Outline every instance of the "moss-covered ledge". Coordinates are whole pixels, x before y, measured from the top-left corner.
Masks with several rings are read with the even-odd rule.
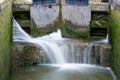
[[[119,80],[120,80],[120,11],[116,10],[112,10],[110,14],[110,27],[111,31],[110,34],[110,38],[112,46],[111,60],[112,64],[110,65],[112,65],[112,69],[113,69],[118,79]]]

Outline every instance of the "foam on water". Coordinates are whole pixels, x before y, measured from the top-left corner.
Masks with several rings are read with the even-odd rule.
[[[24,32],[20,26],[16,21],[17,20],[13,19],[13,41],[16,42],[20,42],[33,43],[37,45],[37,46],[42,48],[44,50],[51,62],[52,63],[60,63],[58,64],[63,63],[65,63],[64,56],[63,56],[61,51],[59,47],[53,40],[62,39],[61,33],[59,29],[57,32],[52,33],[52,34],[41,37],[34,38],[29,35],[25,32]]]

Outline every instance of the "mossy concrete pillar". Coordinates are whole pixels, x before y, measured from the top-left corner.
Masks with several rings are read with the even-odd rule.
[[[11,2],[13,1],[9,0],[5,0],[1,2],[0,3],[0,80],[8,80],[9,73],[10,67],[10,48],[11,46],[10,47],[11,43],[11,38],[12,24],[11,19],[12,21],[12,3]]]
[[[111,30],[110,35],[110,40],[112,45],[111,60],[111,64],[112,68],[116,75],[118,79],[119,80],[120,80],[120,11],[116,10],[112,10],[110,14],[110,32]]]

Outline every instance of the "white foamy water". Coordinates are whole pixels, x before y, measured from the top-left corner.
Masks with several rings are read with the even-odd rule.
[[[42,37],[38,37],[34,38],[26,33],[26,32],[22,30],[20,26],[16,21],[17,20],[13,19],[13,41],[16,42],[31,43],[35,44],[39,47],[42,48],[45,53],[50,60],[51,63],[58,63],[56,64],[65,63],[83,63],[90,64],[92,60],[91,54],[92,48],[93,45],[91,44],[86,44],[81,42],[81,45],[79,44],[78,43],[79,47],[74,44],[74,43],[77,43],[75,42],[68,42],[69,40],[65,42],[64,43],[64,38],[62,38],[61,31],[59,30],[56,32],[52,33],[48,35],[46,35]],[[73,43],[72,45],[71,43],[72,43]]]
[[[62,37],[61,38],[61,33],[59,29],[58,32],[53,33],[49,35],[42,37],[40,37],[34,38],[29,35],[25,32],[24,32],[20,26],[16,21],[17,20],[13,19],[13,41],[16,42],[20,42],[33,43],[37,45],[37,46],[42,48],[44,50],[51,62],[52,63],[60,63],[58,64],[63,63],[65,63],[64,56],[63,56],[61,51],[59,47],[53,40],[61,39]]]
[[[116,80],[116,78],[114,74],[110,68],[99,67],[95,65],[81,64],[62,64],[65,63],[70,62],[75,63],[73,62],[81,63],[82,60],[82,63],[90,63],[91,57],[91,51],[92,45],[84,44],[84,46],[78,48],[81,49],[79,53],[76,49],[77,46],[71,45],[73,46],[68,45],[61,42],[59,45],[57,42],[56,44],[56,40],[61,40],[63,39],[61,35],[61,31],[59,29],[58,31],[45,36],[41,37],[34,38],[29,35],[21,29],[20,25],[17,23],[15,19],[13,19],[13,41],[16,42],[20,42],[31,43],[35,44],[43,49],[50,60],[52,64],[53,63],[55,63],[55,65],[53,64],[52,65],[50,63],[49,65],[45,64],[45,65],[42,69],[42,66],[41,65],[40,73],[36,73],[39,71],[37,69],[37,71],[33,73],[29,73],[33,71],[28,70],[30,71],[26,74],[26,72],[23,76],[23,72],[22,74],[17,71],[17,75],[16,77],[16,74],[13,74],[13,78],[12,76],[11,80],[17,80],[15,79],[21,80],[20,75],[22,78],[22,80],[26,80],[28,78],[24,77],[24,75],[27,76],[32,76],[28,74],[32,74],[34,76],[30,78],[28,77],[29,79],[34,80],[38,79],[43,80],[48,80],[46,79],[53,80],[81,80],[89,80],[87,79],[94,80],[100,80],[98,79],[107,80]],[[42,70],[49,71],[44,73],[45,76],[46,77],[40,75],[41,71]],[[73,74],[78,75],[80,76],[78,77],[76,77],[76,76],[72,78],[70,74],[68,73],[75,73]],[[56,70],[52,71],[46,70],[47,69],[50,67],[51,66],[52,70],[53,70],[54,66]],[[65,78],[61,79],[60,76],[65,77]],[[63,74],[66,72],[67,72],[65,75]],[[50,76],[49,78],[47,77],[46,76]],[[68,75],[66,78],[66,75],[67,74]],[[20,78],[16,78],[18,76]],[[63,44],[61,45],[60,45],[61,43]],[[80,55],[81,53],[82,55],[82,56]],[[56,65],[57,62],[58,65]],[[44,67],[46,69],[43,69]],[[44,72],[44,71],[42,72],[43,74]],[[54,74],[53,74],[54,72],[56,73]],[[80,73],[82,75],[79,75]]]
[[[40,37],[33,38],[33,37],[29,35],[24,31],[22,29],[18,23],[17,23],[15,19],[13,19],[13,41],[15,42],[22,43],[20,42],[25,43],[32,43],[37,45],[35,46],[42,48],[42,49],[47,57],[49,59],[44,58],[44,63],[51,61],[49,62],[51,63],[55,63],[59,64],[64,63],[82,63],[89,64],[93,63],[93,59],[94,59],[95,63],[94,64],[98,63],[96,62],[97,58],[95,58],[99,56],[100,55],[96,55],[93,57],[93,48],[94,44],[86,42],[76,41],[62,38],[61,32],[59,29],[57,32],[51,33],[51,34]],[[103,43],[107,41],[107,39],[104,40],[98,41]],[[98,54],[96,50],[97,50],[97,48],[95,45],[95,52],[94,54]]]
[[[98,43],[108,43],[108,36],[109,38],[108,33],[106,37],[106,38],[101,40],[95,41],[93,42]]]

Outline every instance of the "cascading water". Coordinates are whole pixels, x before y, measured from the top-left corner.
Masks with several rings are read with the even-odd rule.
[[[90,44],[84,45],[80,44],[82,45],[78,47],[81,49],[77,49],[78,46],[76,46],[73,44],[69,45],[71,44],[65,42],[61,35],[61,31],[59,29],[58,31],[45,36],[41,37],[34,38],[29,35],[21,29],[20,25],[17,23],[15,19],[13,19],[13,41],[16,42],[29,43],[33,43],[37,45],[37,46],[42,48],[45,53],[50,60],[51,63],[58,63],[56,64],[65,63],[86,63],[90,64],[91,62],[91,55],[92,45]]]
[[[62,37],[61,38],[61,33],[59,29],[57,33],[53,33],[47,36],[34,38],[30,36],[25,32],[21,29],[20,25],[17,23],[15,19],[13,19],[13,41],[16,42],[22,42],[33,43],[40,47],[44,50],[51,62],[52,63],[60,63],[58,64],[63,63],[65,63],[64,56],[63,56],[61,51],[58,45],[56,44],[55,43],[53,40],[61,39]]]
[[[59,45],[61,49],[63,56],[64,54],[65,61],[67,61],[69,63],[82,63],[91,64],[91,57],[92,53],[91,55],[92,51],[92,48],[93,44],[88,43],[86,44],[82,43],[80,44],[76,42],[71,41],[69,42],[61,42],[62,45]]]
[[[108,43],[108,39],[109,35],[107,34],[106,38],[98,41],[93,41],[96,43]]]
[[[61,66],[61,63],[67,63],[65,62],[76,63],[90,63],[92,56],[91,58],[92,52],[91,52],[93,44],[89,44],[89,43],[83,45],[84,44],[79,43],[82,46],[75,46],[77,43],[78,45],[77,41],[75,45],[70,41],[64,41],[64,39],[62,38],[60,30],[57,31],[59,32],[53,33],[51,34],[46,36],[34,38],[30,36],[25,32],[21,29],[20,25],[17,23],[15,19],[13,19],[13,40],[14,42],[23,43],[31,43],[36,44],[36,45],[44,50],[51,62],[52,63],[58,63],[57,65],[51,64],[39,65],[35,67],[28,68],[15,71],[14,72],[11,76],[10,80],[49,80],[47,79],[52,80],[116,80],[116,78],[111,69],[109,68],[100,67],[95,65],[77,64],[62,64]],[[73,45],[70,45],[71,44]]]

